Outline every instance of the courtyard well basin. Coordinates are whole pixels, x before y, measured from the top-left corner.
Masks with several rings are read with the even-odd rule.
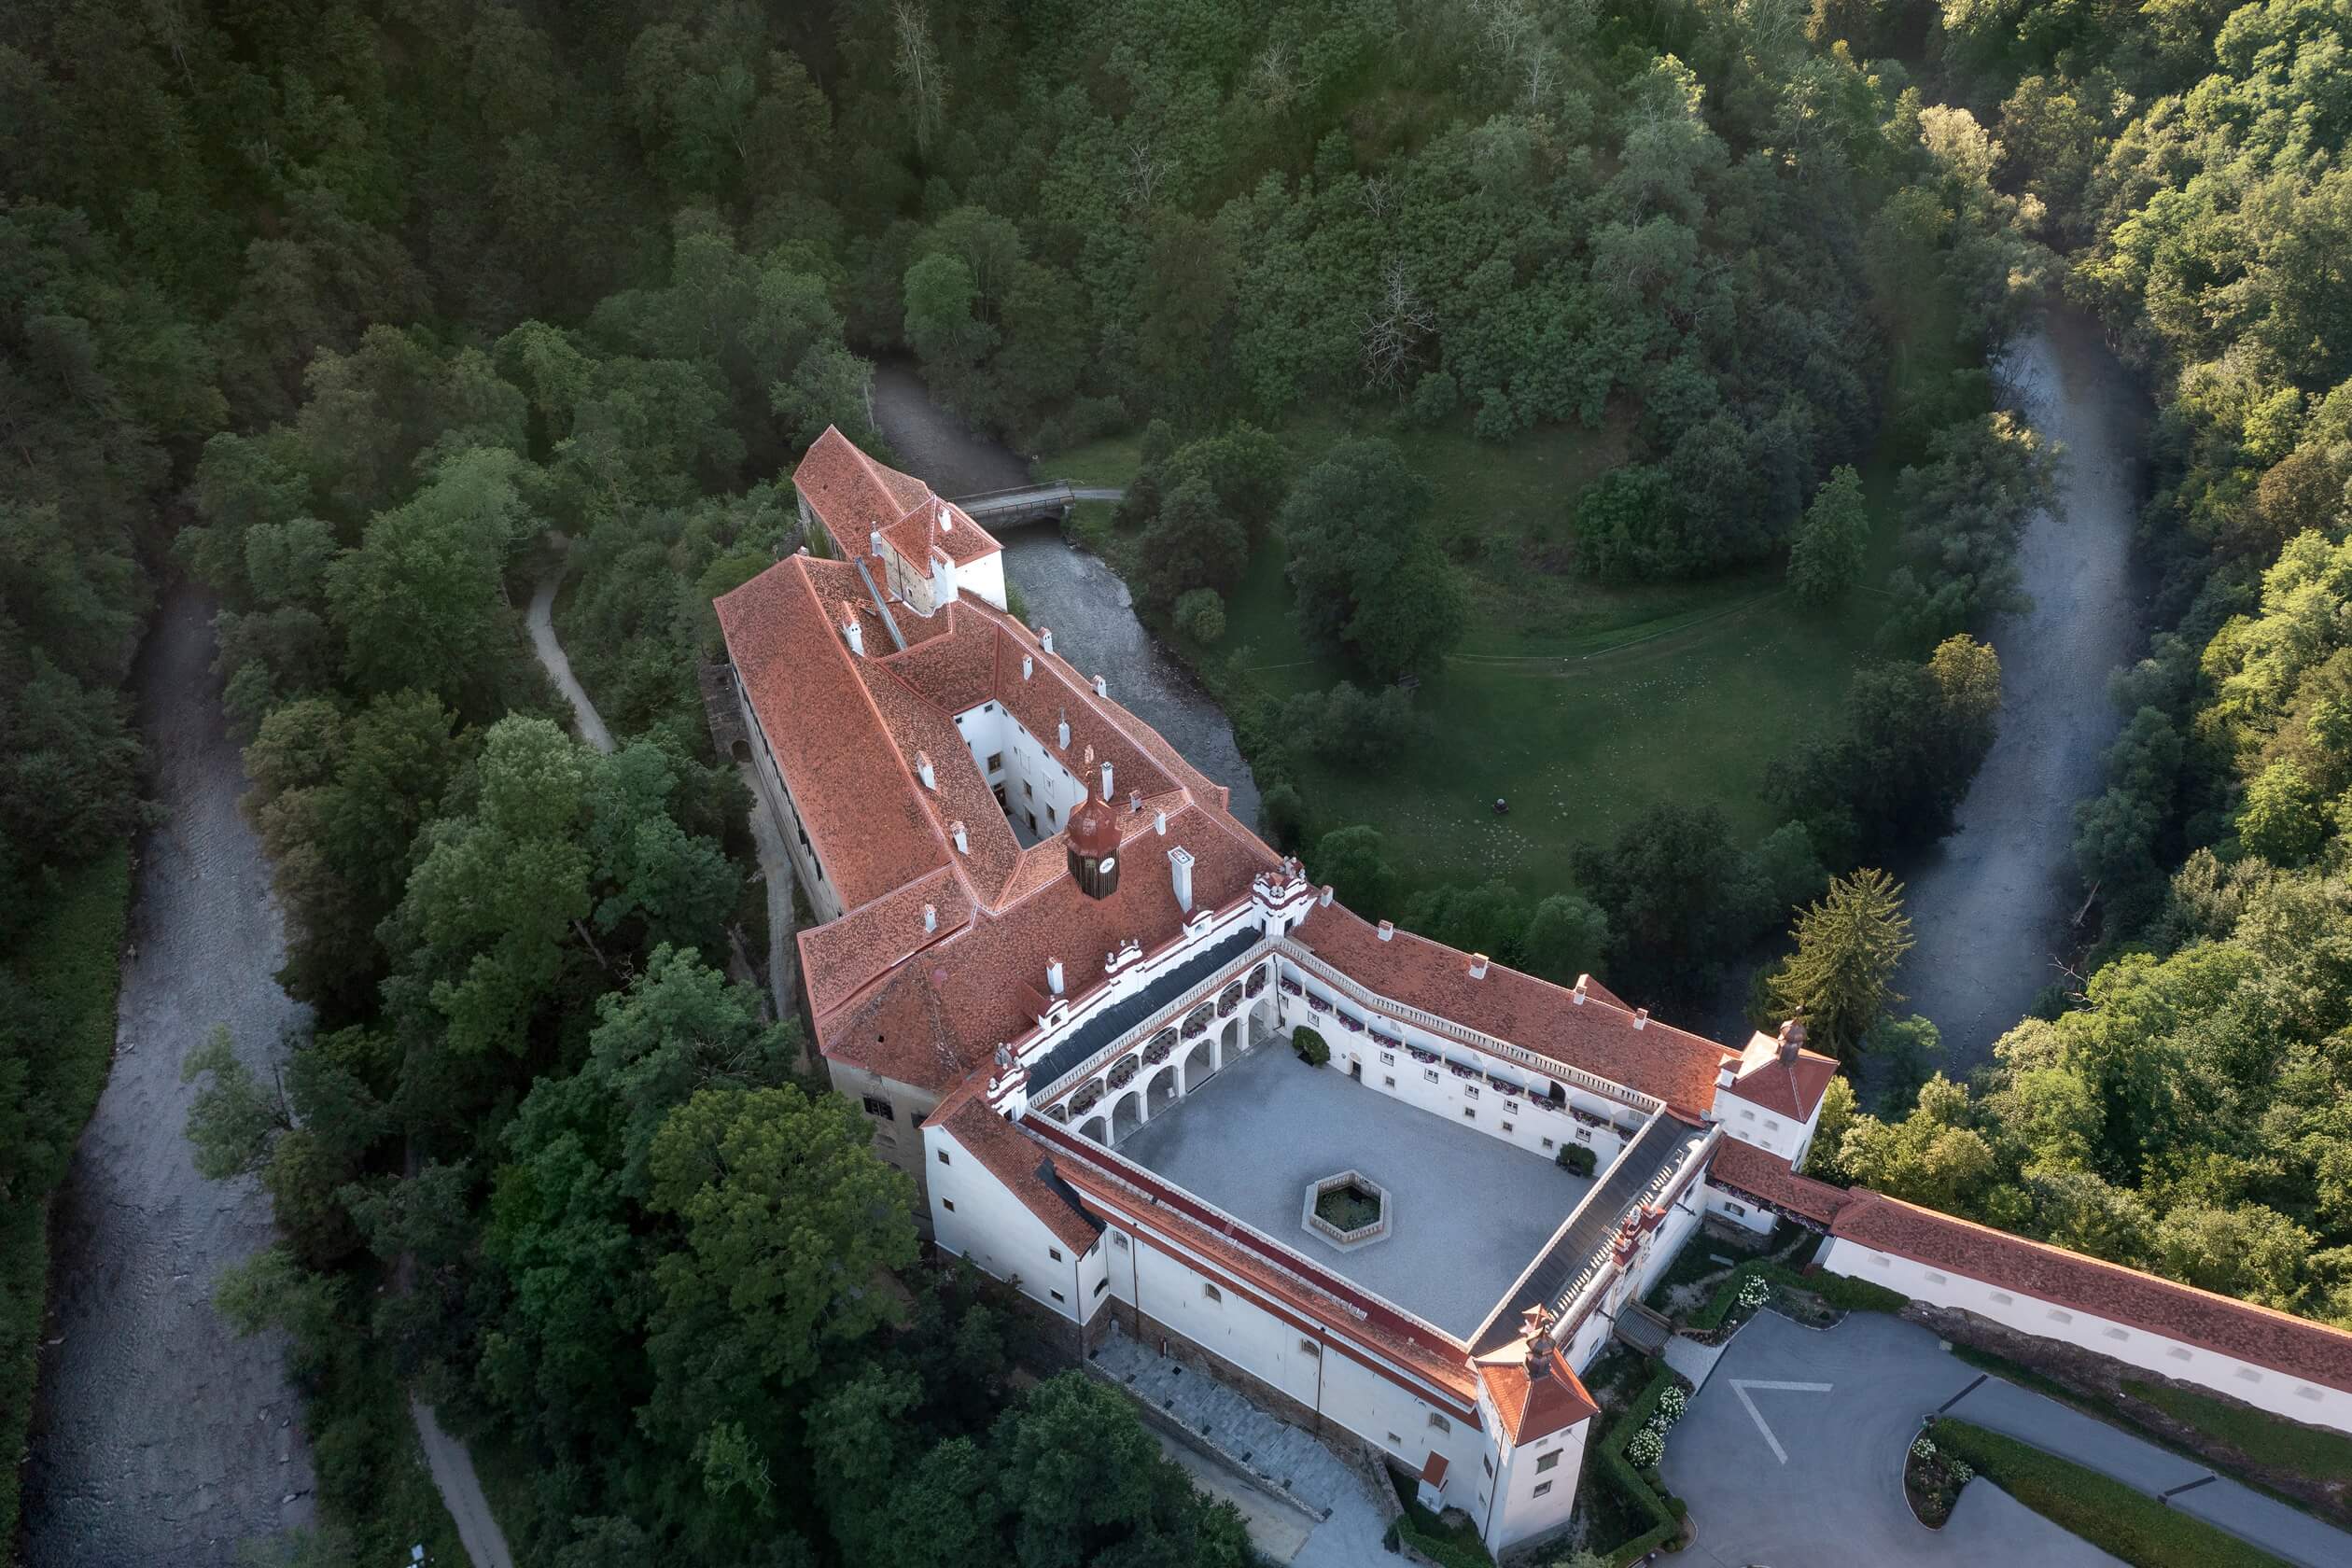
[[[1286,1050],[1260,1048],[1239,1059],[1116,1144],[1123,1155],[1461,1339],[1471,1335],[1592,1185],[1543,1157],[1370,1089],[1332,1067],[1309,1068]],[[1335,1172],[1355,1170],[1386,1191],[1389,1209],[1389,1238],[1379,1246],[1346,1252],[1300,1228],[1301,1192]]]

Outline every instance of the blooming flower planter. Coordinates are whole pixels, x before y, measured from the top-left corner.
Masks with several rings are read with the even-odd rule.
[[[1318,1014],[1328,1014],[1332,1011],[1331,1004],[1322,999],[1310,995],[1306,998],[1308,1008]]]
[[[1138,1056],[1131,1055],[1125,1057],[1111,1070],[1108,1082],[1113,1089],[1121,1088],[1133,1080],[1141,1070],[1141,1062]]]
[[[1286,978],[1281,982],[1281,987],[1283,992],[1293,996],[1300,996],[1304,994],[1303,986],[1297,982]]]

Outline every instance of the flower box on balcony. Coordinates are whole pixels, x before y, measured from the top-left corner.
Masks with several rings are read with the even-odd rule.
[[[1487,1082],[1499,1092],[1508,1095],[1518,1095],[1523,1093],[1521,1086],[1514,1082],[1501,1078],[1492,1074],[1487,1074]]]
[[[1335,1014],[1336,1020],[1342,1029],[1352,1033],[1365,1033],[1365,1027],[1363,1022],[1343,1013]]]
[[[1098,1085],[1089,1083],[1072,1096],[1069,1103],[1072,1113],[1082,1115],[1093,1109],[1102,1099],[1102,1091]]]
[[[1435,1065],[1439,1059],[1438,1054],[1417,1047],[1407,1046],[1408,1052],[1415,1061],[1427,1065]]]
[[[1307,1004],[1311,1011],[1320,1014],[1327,1014],[1332,1011],[1331,1004],[1323,999],[1310,995],[1306,998]]]
[[[1370,1030],[1372,1039],[1381,1047],[1392,1050],[1398,1048],[1403,1044],[1401,1038],[1384,1034],[1376,1029]]]
[[[1476,1071],[1457,1063],[1447,1062],[1448,1071],[1453,1075],[1463,1080],[1475,1080],[1480,1076]]]
[[[1123,1086],[1133,1080],[1141,1069],[1140,1057],[1132,1055],[1125,1057],[1112,1069],[1107,1081],[1113,1089]]]
[[[1239,1001],[1238,997],[1220,998],[1217,1006],[1218,1016],[1228,1016],[1239,1010]]]
[[[1183,1034],[1185,1039],[1196,1038],[1206,1033],[1208,1027],[1208,1019],[1194,1019],[1186,1021],[1183,1028]]]
[[[1295,981],[1286,978],[1281,982],[1281,987],[1283,992],[1293,996],[1300,996],[1304,994],[1302,985]]]
[[[1254,997],[1263,990],[1266,983],[1266,971],[1260,969],[1252,973],[1245,984],[1245,995]]]

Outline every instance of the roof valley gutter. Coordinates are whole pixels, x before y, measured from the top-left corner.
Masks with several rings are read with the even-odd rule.
[[[890,636],[897,651],[903,651],[908,645],[875,582],[863,558],[854,558],[854,565]]]

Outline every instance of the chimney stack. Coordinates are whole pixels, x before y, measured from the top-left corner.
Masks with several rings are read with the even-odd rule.
[[[1632,1023],[1632,1027],[1637,1030],[1645,1029],[1649,1018],[1649,1010],[1645,1007],[1636,1010]]]
[[[1586,1002],[1590,977],[1589,973],[1580,973],[1573,989],[1573,1000],[1575,1004],[1581,1005]]]
[[[952,560],[943,551],[933,550],[931,563],[931,582],[933,611],[945,605],[956,601],[959,596]]]
[[[883,554],[881,531],[878,527],[870,528],[870,553],[877,557]]]
[[[1155,814],[1155,831],[1156,834],[1162,836],[1166,835],[1168,819],[1165,809],[1160,809]]]
[[[1173,893],[1181,910],[1188,915],[1192,912],[1194,902],[1192,874],[1196,857],[1180,845],[1169,848],[1168,855],[1171,867]]]
[[[1032,656],[1025,652],[1022,658],[1022,679],[1026,681],[1032,678],[1034,662]]]
[[[1328,884],[1322,887],[1318,895],[1318,905],[1327,907],[1332,903],[1335,896],[1335,888]]]
[[[1050,628],[1042,626],[1037,629],[1037,636],[1041,651],[1049,655],[1054,652],[1054,637]]]
[[[935,931],[937,925],[937,912],[935,904],[926,903],[922,906],[923,926],[926,932]]]
[[[949,824],[949,833],[955,847],[959,853],[969,853],[969,846],[965,823],[959,819]]]
[[[1142,801],[1142,797],[1140,791],[1131,791],[1129,795],[1130,814],[1140,813]]]
[[[1059,958],[1048,958],[1046,971],[1046,984],[1049,994],[1058,997],[1064,992],[1064,974],[1063,966]]]
[[[1784,1023],[1779,1031],[1779,1059],[1785,1065],[1793,1065],[1806,1042],[1807,1035],[1801,1010]]]
[[[1488,970],[1490,961],[1489,957],[1482,953],[1472,953],[1468,973],[1471,978],[1476,979],[1483,978]]]
[[[1113,798],[1113,765],[1106,761],[1100,764],[1100,778],[1101,797],[1104,804],[1109,804]]]
[[[1065,708],[1061,710],[1058,723],[1057,737],[1058,749],[1066,751],[1071,747],[1071,734]]]
[[[845,599],[840,604],[843,618],[841,623],[840,629],[847,647],[854,656],[863,657],[862,630],[853,607]]]
[[[1093,689],[1098,696],[1107,698],[1107,682],[1106,678],[1099,674],[1092,678]]]
[[[1394,932],[1393,922],[1384,918],[1378,923],[1378,939],[1384,943],[1392,940]]]
[[[935,791],[937,788],[934,768],[927,751],[918,749],[915,755],[916,772],[924,788]]]

